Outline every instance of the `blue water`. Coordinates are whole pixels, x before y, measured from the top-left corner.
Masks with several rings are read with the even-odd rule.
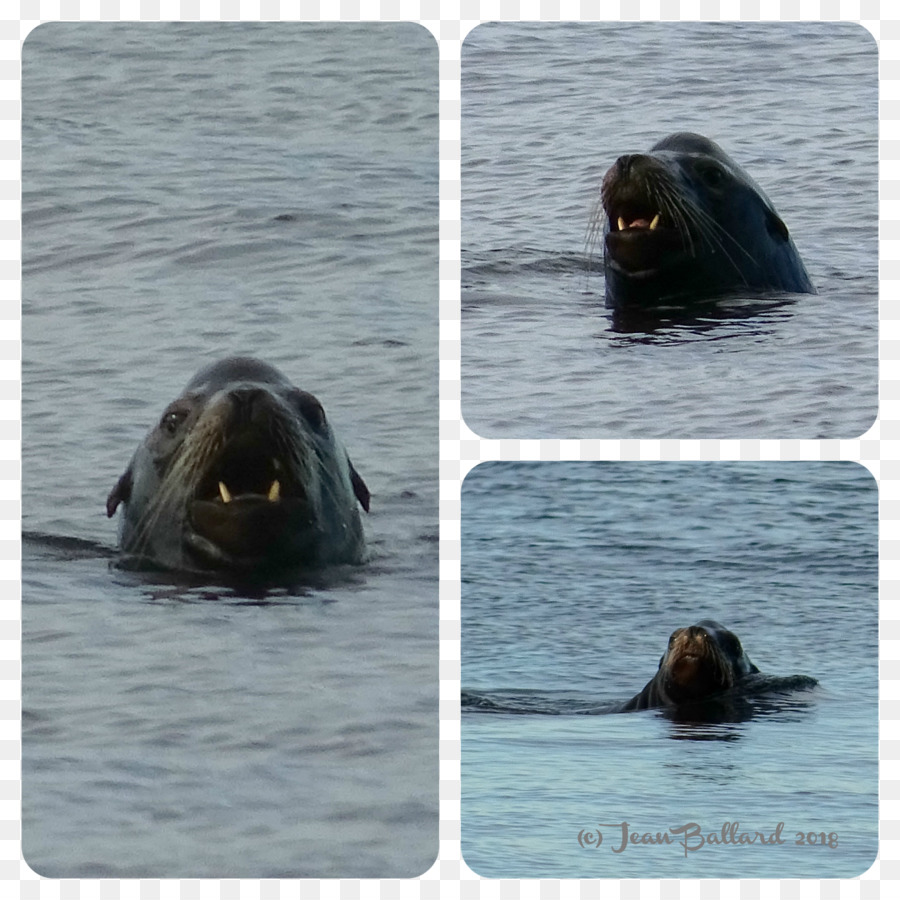
[[[488,463],[473,469],[462,487],[462,691],[547,713],[492,713],[464,707],[462,727],[462,844],[465,861],[481,875],[495,877],[852,877],[866,870],[876,856],[878,835],[877,590],[877,488],[868,471],[852,463]],[[750,659],[768,676],[805,675],[819,680],[818,688],[789,695],[737,722],[695,724],[676,721],[655,710],[603,716],[570,713],[629,699],[653,676],[672,630],[705,618],[716,619],[738,634]],[[707,845],[686,854],[681,844],[632,846],[618,854],[622,821],[642,835],[696,822],[705,835],[737,821],[742,831],[770,834],[783,822],[784,845]],[[826,833],[825,845],[795,844],[797,833]],[[603,822],[601,846],[580,846],[579,833],[595,834]]]
[[[862,27],[845,23],[488,23],[470,32],[462,48],[462,400],[465,421],[476,433],[489,438],[757,437],[854,438],[871,426],[877,410],[877,223],[878,95],[876,43]],[[762,186],[787,224],[819,294],[763,299],[738,298],[622,331],[604,308],[602,253],[587,259],[586,233],[603,175],[620,155],[647,151],[660,139],[676,131],[696,131],[713,139]]]
[[[277,24],[52,24],[34,30],[23,48],[23,842],[26,861],[50,877],[406,877],[427,870],[437,853],[438,797],[437,764],[437,449],[438,151],[437,48],[427,31],[414,25],[303,25]],[[111,569],[117,526],[104,515],[104,501],[143,435],[201,365],[236,352],[262,357],[319,398],[373,497],[365,523],[371,561],[294,588],[252,593],[215,583],[199,585]]]

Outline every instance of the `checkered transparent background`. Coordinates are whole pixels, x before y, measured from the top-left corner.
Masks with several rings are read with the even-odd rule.
[[[439,897],[466,900],[681,900],[722,898],[804,900],[808,897],[861,900],[895,896],[900,875],[900,4],[889,0],[492,0],[159,0],[3,0],[0,10],[0,720],[0,898],[20,896],[32,900],[121,900],[309,898],[313,900],[435,900]],[[440,742],[440,850],[437,862],[419,879],[408,881],[214,881],[56,881],[39,879],[22,860],[20,848],[21,754],[20,727],[20,191],[20,69],[22,41],[37,23],[54,20],[219,20],[416,20],[431,30],[440,45],[440,276],[440,513],[441,517]],[[881,90],[881,250],[880,418],[865,436],[849,441],[481,440],[462,423],[460,415],[460,49],[463,38],[480,20],[545,19],[839,19],[862,22],[879,42]],[[858,880],[830,881],[486,881],[471,873],[460,856],[460,483],[472,465],[487,459],[734,460],[858,460],[868,466],[880,482],[881,617],[880,854],[872,869]]]

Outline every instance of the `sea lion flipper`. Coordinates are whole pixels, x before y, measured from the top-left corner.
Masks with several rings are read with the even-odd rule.
[[[133,484],[133,478],[131,466],[125,472],[118,480],[116,484],[109,494],[106,503],[106,508],[107,516],[111,518],[115,513],[120,503],[125,502],[127,503],[130,498]]]
[[[351,481],[355,496],[366,513],[369,513],[371,494],[364,481],[358,473],[352,463],[348,459]]]

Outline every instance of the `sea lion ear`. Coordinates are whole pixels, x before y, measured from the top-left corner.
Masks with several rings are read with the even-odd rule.
[[[356,498],[367,514],[370,508],[370,492],[361,476],[358,473],[352,463],[348,460],[351,482]]]
[[[120,503],[129,501],[131,494],[133,483],[133,477],[130,465],[126,472],[121,476],[108,496],[106,503],[106,511],[108,517],[112,517],[115,513]]]
[[[790,237],[788,228],[781,218],[773,210],[768,210],[766,218],[766,226],[769,233],[773,238],[784,241],[788,241]]]

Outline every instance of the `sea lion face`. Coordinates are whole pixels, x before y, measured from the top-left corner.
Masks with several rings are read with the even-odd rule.
[[[738,679],[759,671],[745,654],[736,635],[713,620],[702,620],[695,625],[678,629],[671,634],[666,652],[661,659],[656,680],[669,703],[676,704],[699,700],[732,688]]]
[[[770,291],[815,292],[786,227],[761,188],[713,142],[699,135],[680,132],[657,143],[649,153],[621,156],[604,176],[590,231],[594,239],[603,231],[607,305],[615,308],[650,306],[672,300],[702,298],[741,291],[758,292]]]
[[[120,548],[126,553],[168,568],[265,572],[269,570],[361,561],[365,545],[356,501],[368,511],[369,493],[331,429],[321,405],[313,395],[294,387],[276,368],[251,358],[232,358],[205,367],[190,381],[182,395],[170,404],[140,446],[106,502],[111,517],[120,503],[126,507],[120,525]]]

